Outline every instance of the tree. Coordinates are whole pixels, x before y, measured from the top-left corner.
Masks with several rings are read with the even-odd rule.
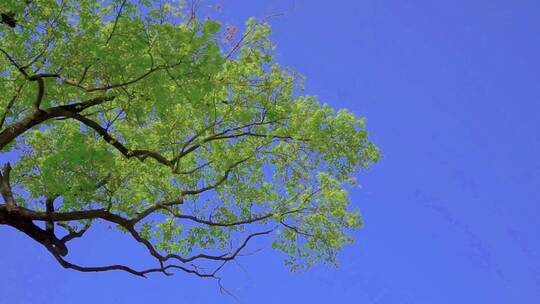
[[[140,276],[156,272],[166,274],[179,270],[212,279],[226,263],[237,257],[253,238],[266,235],[272,238],[272,247],[285,253],[287,264],[294,270],[320,261],[335,263],[337,254],[344,244],[351,242],[350,232],[361,225],[360,214],[350,210],[348,190],[354,183],[354,175],[379,159],[378,150],[368,139],[364,121],[346,110],[335,111],[312,96],[301,96],[301,79],[293,72],[278,65],[273,59],[268,24],[249,19],[242,35],[234,37],[216,21],[198,19],[192,6],[185,8],[174,2],[142,0],[34,0],[30,1],[4,0],[1,5],[0,58],[0,149],[2,154],[0,224],[15,228],[45,247],[63,267],[85,272],[120,270]],[[156,265],[147,269],[135,269],[127,265],[82,266],[66,260],[70,241],[83,237],[88,229],[95,224],[112,225],[142,245],[156,261]],[[10,165],[4,157],[9,152],[19,159]],[[196,265],[214,262],[212,270],[204,270]]]

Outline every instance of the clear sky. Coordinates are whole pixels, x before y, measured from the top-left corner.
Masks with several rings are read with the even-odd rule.
[[[262,17],[284,11],[284,16],[271,19],[279,62],[294,68],[306,77],[306,91],[337,108],[347,107],[358,115],[367,117],[370,134],[384,154],[383,160],[358,179],[364,188],[352,192],[354,207],[362,211],[366,225],[355,234],[357,242],[340,254],[340,268],[317,266],[303,273],[291,274],[281,262],[282,257],[260,242],[250,248],[263,250],[229,265],[224,274],[226,286],[236,295],[240,303],[348,303],[384,304],[407,303],[491,303],[540,304],[540,62],[540,1],[459,0],[243,1],[222,0],[221,19],[240,26],[248,16]],[[239,303],[235,299],[221,295],[214,282],[179,273],[171,278],[157,275],[142,279],[118,272],[87,274],[62,269],[42,247],[11,229],[0,227],[0,303]],[[105,261],[128,261],[140,266],[147,260],[143,249],[109,230],[95,228],[86,240],[74,242],[71,259],[85,265]]]

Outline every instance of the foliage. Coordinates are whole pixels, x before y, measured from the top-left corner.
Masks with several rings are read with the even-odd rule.
[[[345,243],[351,243],[350,232],[361,225],[359,213],[350,210],[348,190],[356,173],[379,159],[378,149],[369,141],[364,122],[346,110],[335,111],[312,96],[300,96],[301,80],[294,72],[277,64],[273,56],[269,25],[249,19],[242,34],[234,42],[216,20],[200,20],[180,3],[144,0],[35,0],[31,1],[5,0],[0,4],[0,12],[14,16],[16,27],[0,23],[0,80],[1,152],[18,151],[21,159],[13,167],[8,185],[8,166],[3,173],[4,190],[13,185],[13,205],[9,208],[9,193],[5,191],[0,223],[10,224],[9,213],[24,220],[48,222],[69,232],[64,238],[57,237],[52,229],[35,228],[49,234],[50,241],[41,240],[22,230],[48,248],[63,266],[83,271],[124,270],[140,275],[177,268],[203,276],[214,276],[216,272],[204,273],[191,264],[196,261],[209,260],[224,263],[235,258],[253,236],[272,234],[274,247],[287,255],[286,262],[293,270],[320,261],[335,263],[337,253]],[[73,238],[82,236],[88,227],[98,223],[108,223],[118,227],[146,247],[159,263],[157,268],[139,272],[122,265],[87,268],[66,262],[60,248]]]

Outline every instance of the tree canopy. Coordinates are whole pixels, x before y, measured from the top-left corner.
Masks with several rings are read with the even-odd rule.
[[[302,77],[275,62],[268,23],[248,19],[242,33],[223,27],[219,21],[199,17],[194,6],[170,1],[144,0],[3,0],[0,5],[0,145],[3,169],[0,175],[0,190],[4,201],[0,205],[0,224],[14,227],[44,246],[63,267],[86,272],[120,270],[141,276],[155,272],[169,274],[175,270],[214,278],[223,265],[239,256],[253,238],[265,236],[271,238],[273,248],[284,253],[286,263],[294,270],[320,261],[334,263],[341,247],[352,241],[351,231],[361,226],[360,213],[350,206],[349,190],[355,183],[355,175],[379,159],[378,149],[369,141],[364,120],[345,110],[336,111],[313,96],[302,96]],[[146,248],[157,263],[145,269],[136,269],[129,265],[80,265],[68,259],[70,241],[83,237],[92,225],[112,225]],[[198,267],[199,263],[214,263],[210,270]],[[5,157],[9,153],[18,159],[10,164]]]

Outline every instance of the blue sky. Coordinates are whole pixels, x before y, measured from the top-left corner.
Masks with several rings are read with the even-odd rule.
[[[228,267],[224,273],[225,283],[241,303],[350,303],[383,304],[406,303],[538,303],[540,299],[540,193],[540,85],[540,1],[454,0],[421,0],[293,1],[242,1],[222,0],[221,19],[240,26],[251,15],[261,17],[283,11],[284,16],[271,19],[279,62],[294,68],[306,77],[306,93],[316,95],[335,108],[347,107],[360,116],[366,116],[371,137],[384,153],[384,160],[358,178],[363,187],[352,192],[354,207],[362,211],[366,226],[355,234],[357,242],[340,254],[340,268],[319,266],[300,274],[291,274],[281,262],[281,256],[258,243],[251,248],[263,250]],[[173,277],[154,276],[144,280],[121,273],[84,274],[62,269],[42,247],[11,229],[0,227],[0,237],[3,241],[0,256],[2,302],[11,303],[220,303],[238,303],[235,299],[221,295],[214,282],[179,274]],[[73,259],[89,264],[101,261],[126,260],[138,265],[147,261],[141,248],[107,229],[95,229],[87,240],[74,243]],[[103,254],[103,246],[111,249]]]

